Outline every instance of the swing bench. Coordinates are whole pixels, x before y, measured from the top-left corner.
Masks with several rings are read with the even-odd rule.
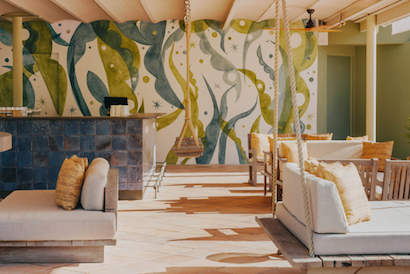
[[[191,120],[191,110],[190,93],[190,89],[189,82],[190,84],[189,56],[189,52],[190,46],[189,46],[191,34],[190,7],[190,0],[185,0],[185,15],[184,19],[186,36],[186,61],[187,65],[186,78],[185,110],[185,120],[184,125],[179,137],[176,138],[175,144],[172,149],[174,153],[177,157],[182,157],[193,158],[199,157],[203,154],[204,148],[201,139],[197,138],[193,124]],[[192,134],[192,138],[184,137],[188,126]]]
[[[293,267],[302,269],[309,273],[336,273],[370,273],[410,273],[410,204],[409,200],[370,201],[371,215],[371,220],[349,226],[345,220],[345,214],[339,194],[333,182],[328,181],[311,174],[306,174],[308,185],[310,216],[312,220],[313,246],[317,257],[310,257],[307,246],[306,225],[303,214],[304,207],[303,203],[299,169],[295,163],[287,163],[284,168],[284,192],[283,201],[277,204],[276,214],[277,218],[259,217],[255,219]]]
[[[272,147],[278,147],[278,106],[279,54],[279,34],[280,30],[279,9],[280,2],[282,2],[282,11],[286,41],[286,48],[292,99],[294,122],[297,140],[299,159],[298,163],[287,163],[284,168],[283,193],[283,199],[281,203],[277,203],[276,180],[271,180],[272,198],[272,217],[255,217],[258,223],[284,256],[294,268],[300,269],[305,273],[410,273],[410,201],[369,201],[371,220],[357,223],[353,222],[349,225],[341,199],[334,183],[305,172],[299,115],[296,94],[296,85],[290,39],[290,32],[289,21],[287,17],[286,0],[275,0],[275,68],[273,120],[274,128]],[[355,201],[362,185],[356,183],[351,200]],[[272,166],[272,178],[277,178],[277,164]],[[277,153],[273,153],[272,163],[277,163]],[[341,173],[341,178],[346,178],[346,173]],[[376,184],[376,180],[372,180],[371,184]],[[351,177],[345,181],[350,182]]]

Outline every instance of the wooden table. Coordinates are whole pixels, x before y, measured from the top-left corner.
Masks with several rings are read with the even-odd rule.
[[[0,152],[3,152],[8,150],[12,148],[12,135],[10,133],[4,132],[0,132]]]

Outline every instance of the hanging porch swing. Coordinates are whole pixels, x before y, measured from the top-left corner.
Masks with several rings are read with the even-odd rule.
[[[202,155],[204,150],[203,145],[201,139],[197,138],[193,124],[191,120],[191,112],[190,91],[189,82],[190,84],[189,61],[189,55],[191,31],[190,12],[190,0],[185,0],[185,15],[184,19],[186,36],[186,64],[187,68],[186,77],[186,84],[185,107],[185,122],[182,130],[180,136],[176,138],[175,145],[172,149],[175,155],[179,157],[198,157]],[[184,136],[189,125],[192,137],[184,137]]]

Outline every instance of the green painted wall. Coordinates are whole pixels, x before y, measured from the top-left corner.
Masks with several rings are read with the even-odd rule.
[[[351,87],[351,56],[346,56],[328,55],[328,70],[327,93],[327,106],[328,110],[327,115],[327,131],[333,133],[333,139],[340,140],[346,139],[346,136],[351,136]]]
[[[359,47],[355,47],[355,54],[356,58],[355,67],[355,86],[354,84],[355,93],[353,97],[354,105],[354,120],[353,129],[355,136],[362,136],[366,134],[366,48],[363,46]]]
[[[351,57],[352,63],[353,65],[355,62],[355,56],[356,52],[354,46],[319,46],[318,55],[318,92],[318,102],[317,111],[318,115],[317,119],[318,133],[324,133],[328,132],[327,127],[327,75],[327,62],[328,56],[346,56]],[[354,67],[352,64],[352,97],[354,97],[355,90],[355,86],[353,85],[355,77],[354,71]],[[354,116],[354,100],[352,106],[353,110],[352,112]],[[352,124],[354,123],[354,119],[352,119]],[[354,135],[354,131],[350,134]]]
[[[403,159],[410,155],[410,140],[403,136],[407,131],[406,127],[410,113],[410,41],[410,32],[395,35],[391,35],[391,26],[379,28],[378,36],[377,63],[377,141],[395,141],[393,156]],[[334,54],[352,54],[353,59],[352,124],[352,136],[361,136],[366,134],[366,38],[366,32],[359,32],[359,24],[348,23],[340,33],[329,33],[329,46],[319,46],[319,53],[318,114],[318,132],[325,132],[326,96],[326,56]]]
[[[376,127],[377,133],[377,141],[381,142],[393,140],[395,142],[392,156],[403,159],[410,155],[410,140],[402,136],[407,132],[406,127],[410,113],[410,79],[409,75],[410,67],[410,41],[400,45],[382,45],[378,46],[377,70],[377,110],[377,123]],[[366,49],[364,46],[356,47],[356,95],[355,99],[357,104],[365,104],[365,90],[366,86],[365,79],[366,66],[365,62],[366,58]],[[365,108],[356,111],[356,131],[363,135],[365,131]]]

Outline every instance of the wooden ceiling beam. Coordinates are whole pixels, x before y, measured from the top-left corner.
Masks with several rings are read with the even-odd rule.
[[[383,25],[385,25],[393,23],[393,22],[410,16],[410,2],[405,3],[388,10],[384,12],[382,12],[376,15],[376,23],[378,26]],[[366,31],[367,27],[366,20],[364,20],[360,22],[360,31]]]

